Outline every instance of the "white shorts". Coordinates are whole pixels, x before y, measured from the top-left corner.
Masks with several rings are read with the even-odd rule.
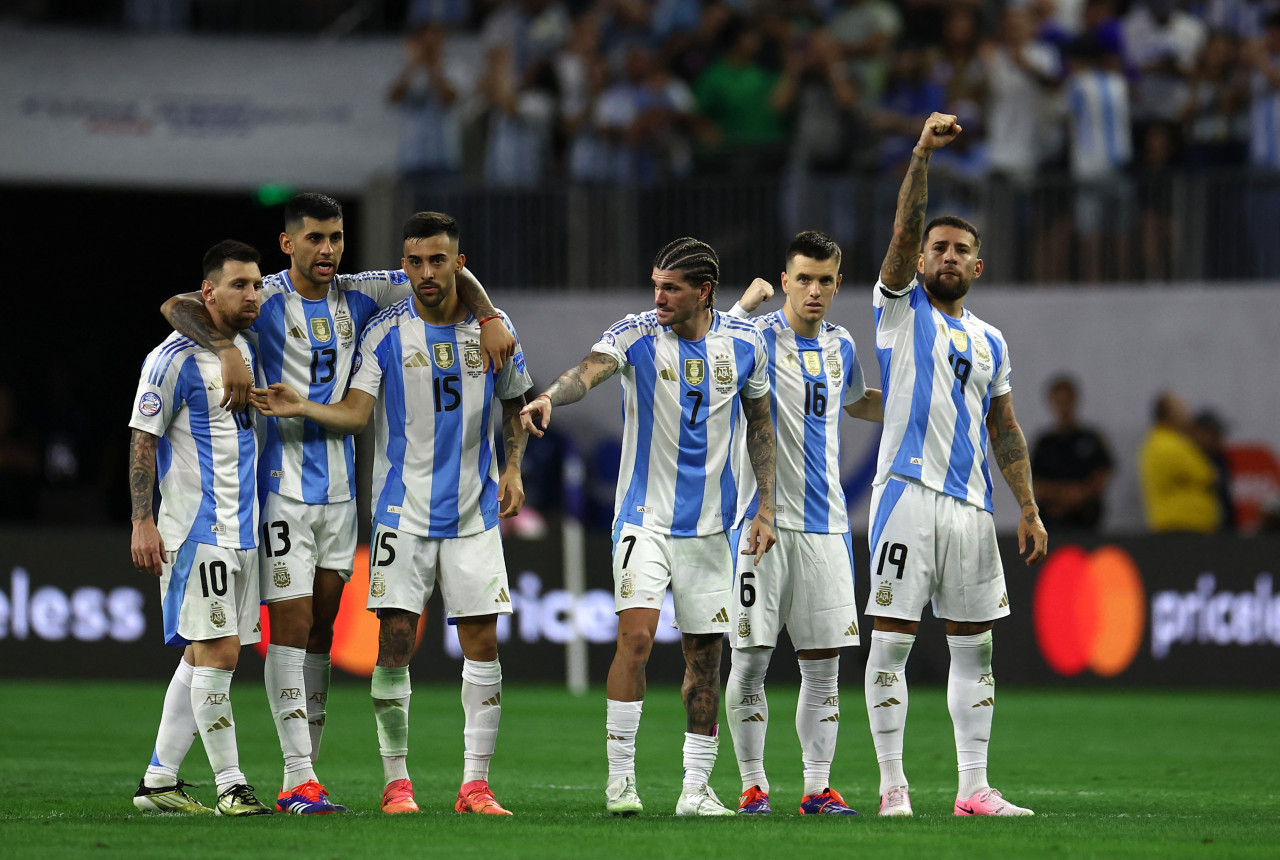
[[[732,552],[727,533],[698,537],[674,537],[625,522],[620,529],[615,529],[612,567],[615,587],[615,611],[638,608],[661,610],[667,586],[671,588],[677,627],[685,634],[727,633],[731,628],[729,611],[732,604],[733,568]]]
[[[186,540],[176,551],[166,551],[160,581],[164,637],[166,644],[175,646],[236,636],[242,645],[258,643],[261,637],[257,549],[234,549]]]
[[[931,600],[935,617],[958,622],[984,622],[1007,616],[1010,610],[992,515],[980,508],[913,482],[892,478],[872,490],[870,538],[870,594],[865,614],[908,620],[919,620],[926,602]]]
[[[345,583],[351,579],[357,537],[355,501],[321,504],[307,504],[273,492],[268,494],[262,510],[261,539],[259,543],[260,561],[260,589],[263,601],[269,603],[312,596],[316,568],[336,570]]]
[[[400,609],[421,614],[439,582],[447,619],[513,613],[499,528],[495,527],[478,534],[455,538],[426,538],[379,524],[375,530],[370,548],[369,610]]]
[[[733,534],[737,572],[735,580],[733,616],[738,624],[731,643],[733,648],[774,647],[784,624],[795,650],[828,649],[859,645],[851,539],[849,534],[818,534],[779,528],[776,532],[777,542],[756,566],[753,556],[738,553],[745,529],[738,528]]]

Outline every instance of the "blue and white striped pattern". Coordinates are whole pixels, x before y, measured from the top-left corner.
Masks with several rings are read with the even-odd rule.
[[[1250,164],[1280,171],[1280,88],[1271,83],[1262,72],[1254,71],[1251,78],[1252,97],[1250,117]],[[1280,55],[1273,55],[1268,59],[1273,66],[1280,66]]]
[[[839,325],[823,322],[817,338],[800,337],[789,324],[782,310],[752,320],[762,332],[766,347],[771,388],[771,408],[777,443],[776,492],[776,525],[793,530],[827,534],[848,533],[850,528],[845,497],[839,475],[841,447],[839,423],[843,408],[861,399],[867,391],[863,371],[857,358],[855,342],[849,332]],[[755,517],[758,507],[754,474],[744,461],[740,497],[740,521]]]
[[[457,325],[435,326],[423,321],[410,297],[375,315],[362,338],[351,387],[375,396],[376,445],[372,494],[374,523],[427,538],[454,538],[480,533],[498,524],[498,474],[491,429],[493,398],[514,399],[532,386],[518,342],[516,354],[495,377],[492,369],[482,370],[479,322],[471,315]],[[503,323],[515,334],[511,321],[502,313]]]
[[[251,410],[235,415],[219,406],[223,393],[220,358],[175,332],[150,353],[143,366],[129,427],[161,437],[157,448],[157,471],[162,499],[156,524],[167,546],[174,549],[185,540],[237,549],[255,548],[258,517],[256,482],[259,442],[253,426],[256,414]],[[235,341],[252,372],[255,366],[250,348],[241,336]]]
[[[1003,334],[965,309],[960,319],[951,318],[931,306],[924,287],[914,280],[904,291],[891,292],[877,281],[873,300],[877,334],[877,350],[884,401],[884,421],[875,486],[896,475],[918,483],[992,512],[992,484],[987,461],[988,434],[985,422],[992,398],[1011,391],[1009,352]]]
[[[715,312],[709,333],[699,341],[687,341],[657,322],[656,311],[626,317],[608,329],[591,350],[617,359],[623,384],[624,436],[615,507],[615,530],[627,522],[673,536],[705,536],[726,532],[734,524],[740,475],[735,474],[742,458],[734,455],[743,438],[739,431],[744,425],[739,396],[755,399],[768,393],[767,360],[761,336],[753,324]]]
[[[1089,180],[1113,176],[1123,171],[1132,159],[1128,84],[1118,72],[1102,70],[1087,70],[1071,74],[1067,87],[1071,135],[1070,162],[1073,178]]]
[[[402,271],[378,271],[336,276],[324,299],[307,300],[294,289],[287,270],[265,278],[261,313],[248,335],[255,340],[260,353],[264,378],[268,384],[282,381],[319,403],[337,403],[345,396],[359,336],[375,312],[408,294],[408,278]],[[262,463],[262,479],[265,489],[310,505],[346,501],[356,497],[353,437],[335,433],[303,418],[269,419]]]

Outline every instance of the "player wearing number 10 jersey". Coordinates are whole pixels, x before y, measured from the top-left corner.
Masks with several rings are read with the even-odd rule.
[[[884,427],[871,505],[871,594],[866,613],[876,617],[865,677],[866,704],[881,773],[881,816],[912,815],[903,763],[903,738],[907,706],[906,663],[925,603],[931,600],[934,616],[945,620],[951,658],[947,703],[954,726],[959,776],[955,815],[1031,815],[1032,811],[1012,804],[987,783],[987,755],[995,698],[991,656],[993,621],[1010,613],[992,515],[991,482],[986,455],[988,439],[1002,473],[1022,508],[1018,526],[1019,547],[1029,565],[1045,555],[1048,539],[1033,495],[1027,445],[1012,408],[1009,351],[1003,335],[963,306],[971,284],[983,271],[978,230],[960,217],[942,216],[925,225],[928,163],[932,152],[953,140],[962,131],[954,116],[934,114],[926,121],[899,193],[893,238],[873,294],[877,351],[884,388]]]
[[[356,542],[354,439],[301,418],[268,419],[259,479],[264,498],[260,552],[261,593],[270,616],[270,640],[264,673],[268,697],[284,757],[284,777],[277,805],[280,811],[298,814],[331,813],[342,809],[329,801],[314,769],[325,724],[333,627],[345,582],[350,579]],[[246,337],[259,348],[265,382],[286,382],[320,403],[338,402],[346,392],[359,337],[373,314],[410,294],[404,271],[375,271],[352,275],[337,274],[346,241],[341,204],[326,195],[308,193],[295,196],[286,205],[280,247],[290,258],[290,268],[265,279],[261,315]],[[175,297],[164,308],[171,323],[181,332],[216,350],[198,306]],[[463,298],[484,319],[495,315],[478,283],[465,272],[458,279]],[[486,333],[509,341],[502,326],[489,324]],[[230,382],[235,370],[224,363],[224,377]]]

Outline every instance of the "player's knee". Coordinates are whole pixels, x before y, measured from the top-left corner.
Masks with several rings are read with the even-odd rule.
[[[635,664],[646,663],[653,646],[653,633],[644,627],[625,629],[620,627],[618,632],[617,645],[617,657]]]

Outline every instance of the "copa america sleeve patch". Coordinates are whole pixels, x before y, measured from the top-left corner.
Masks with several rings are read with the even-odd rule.
[[[352,375],[358,373],[362,364],[362,352],[357,351],[354,359],[353,366]]]
[[[157,393],[148,391],[142,394],[138,403],[138,409],[139,413],[146,417],[152,417],[159,413],[162,407],[162,402],[161,398]]]

